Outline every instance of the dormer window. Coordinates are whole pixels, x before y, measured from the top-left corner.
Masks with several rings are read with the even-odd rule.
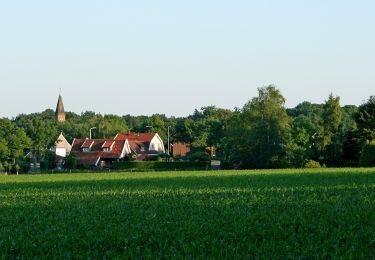
[[[105,152],[112,152],[112,149],[115,143],[115,141],[113,140],[107,140],[107,142],[106,140],[102,146],[102,151]]]
[[[94,143],[94,140],[88,139],[86,139],[81,147],[82,147],[83,152],[91,152],[91,149]]]

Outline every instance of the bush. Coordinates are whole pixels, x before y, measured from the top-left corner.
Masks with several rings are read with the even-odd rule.
[[[304,168],[321,168],[321,166],[319,162],[313,160],[309,160],[304,166]]]
[[[66,169],[72,170],[73,169],[77,169],[77,160],[75,155],[71,153],[70,155],[65,158],[65,165],[64,165]]]
[[[43,170],[48,170],[56,168],[55,161],[56,156],[54,152],[48,151],[47,151],[43,159],[40,163],[40,168]]]
[[[168,154],[158,154],[160,155],[151,156],[146,159],[146,161],[157,161],[161,162],[162,161],[167,160],[168,156]]]
[[[130,161],[125,162],[113,162],[113,170],[140,171],[163,171],[184,170],[205,170],[209,169],[209,163],[205,162],[166,162],[150,161],[136,162]]]
[[[210,156],[205,152],[197,151],[196,152],[192,152],[187,155],[187,159],[191,162],[210,162],[211,160]]]
[[[375,166],[375,142],[371,142],[373,143],[367,143],[363,146],[360,157],[359,164],[362,167],[371,167]]]

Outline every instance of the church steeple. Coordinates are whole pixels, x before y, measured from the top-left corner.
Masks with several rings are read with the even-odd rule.
[[[55,114],[56,118],[57,121],[60,122],[65,122],[66,120],[66,114],[64,110],[64,107],[61,95],[59,95],[58,101]]]

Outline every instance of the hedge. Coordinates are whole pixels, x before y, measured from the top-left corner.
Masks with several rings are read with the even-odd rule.
[[[117,170],[138,171],[163,171],[184,170],[206,170],[210,169],[210,163],[206,162],[170,162],[148,161],[140,162],[130,161],[125,162],[113,162],[113,170]]]

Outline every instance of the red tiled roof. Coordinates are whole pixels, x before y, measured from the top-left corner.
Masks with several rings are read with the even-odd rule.
[[[81,152],[83,153],[75,153],[78,164],[88,165],[92,165],[96,166],[96,164],[98,161],[100,157],[100,152],[95,152],[85,153]]]
[[[132,150],[138,154],[143,153],[148,153],[149,149],[149,142],[143,142],[135,140],[128,140],[130,146]]]
[[[95,165],[99,158],[104,159],[120,159],[123,150],[126,142],[125,140],[116,140],[94,139],[90,140],[86,139],[87,140],[81,139],[75,139],[72,145],[72,153],[76,155],[77,161],[79,163],[89,165]],[[90,152],[83,152],[83,148],[90,148],[83,145],[86,143],[90,143],[92,144]],[[109,152],[104,152],[102,148],[109,148],[112,147],[112,150]],[[111,146],[106,147],[108,143]]]
[[[131,133],[129,134],[118,134],[115,138],[115,140],[124,140],[128,139],[130,141],[146,142],[151,142],[151,141],[155,136],[155,134],[151,133]]]
[[[92,140],[86,139],[83,143],[81,147],[82,148],[89,148],[93,145],[94,141]]]
[[[102,147],[103,148],[111,148],[112,146],[115,142],[114,140],[109,140],[105,141]]]
[[[142,154],[142,153],[146,154],[150,152],[149,149],[150,143],[155,136],[155,134],[151,133],[131,133],[127,134],[120,134],[116,135],[115,140],[128,140],[128,142],[131,148],[134,152],[138,154]]]

